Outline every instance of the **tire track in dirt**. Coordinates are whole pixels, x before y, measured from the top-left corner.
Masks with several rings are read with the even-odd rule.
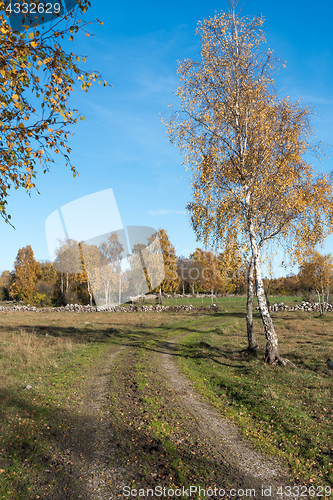
[[[112,486],[116,484],[123,483],[122,478],[122,474],[123,470],[120,464],[116,464],[111,460],[114,455],[112,422],[110,422],[108,417],[109,411],[105,408],[108,401],[108,381],[111,369],[116,357],[120,355],[125,346],[122,346],[119,350],[115,352],[108,358],[107,362],[102,369],[92,381],[89,388],[86,400],[92,416],[94,415],[96,419],[96,423],[93,432],[91,447],[92,459],[87,470],[88,484],[89,499],[94,500],[108,500],[113,497],[112,490]]]
[[[184,335],[169,339],[158,346],[165,351],[159,354],[160,358],[159,366],[166,376],[166,380],[176,395],[182,399],[184,410],[190,414],[200,433],[208,439],[219,455],[222,462],[239,471],[239,477],[245,488],[254,488],[261,493],[261,487],[267,488],[272,487],[272,496],[256,494],[256,498],[271,498],[275,500],[290,499],[290,495],[277,494],[278,487],[292,486],[296,484],[291,478],[286,467],[274,457],[268,457],[255,449],[251,443],[242,437],[239,428],[234,424],[222,416],[194,390],[191,382],[187,380],[185,376],[180,373],[173,358],[177,352],[177,343]],[[310,497],[301,495],[304,499]]]
[[[122,346],[115,351],[113,347],[107,351],[96,367],[93,376],[84,388],[84,395],[81,402],[80,416],[73,416],[71,423],[71,432],[58,446],[57,454],[60,459],[65,454],[73,466],[67,471],[63,481],[54,498],[58,500],[80,499],[85,500],[109,500],[112,496],[113,485],[122,483],[122,467],[114,460],[112,423],[108,417],[107,403],[108,399],[108,383],[112,367],[116,359],[126,347]]]

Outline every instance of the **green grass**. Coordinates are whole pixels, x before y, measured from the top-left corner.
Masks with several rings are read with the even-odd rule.
[[[324,319],[308,313],[292,313],[275,313],[275,324],[280,340],[280,352],[297,365],[297,369],[280,367],[272,368],[263,363],[262,354],[257,358],[241,353],[241,347],[246,345],[240,338],[241,323],[235,319],[234,323],[228,327],[211,329],[190,335],[181,343],[178,359],[181,368],[194,383],[198,391],[212,403],[224,415],[233,420],[242,427],[244,435],[255,443],[263,451],[279,456],[291,467],[296,478],[302,478],[314,484],[333,486],[333,423],[332,412],[333,388],[332,371],[327,370],[325,362],[333,350],[332,319],[328,314]],[[262,336],[258,337],[260,344],[264,347]],[[256,326],[260,325],[259,318],[255,319]]]
[[[85,384],[93,374],[98,364],[112,344],[108,335],[109,325],[105,325],[101,332],[98,328],[94,329],[92,320],[102,321],[106,318],[81,317],[70,315],[45,314],[41,317],[34,313],[16,313],[1,313],[0,336],[0,499],[28,500],[49,495],[64,482],[68,465],[59,461],[59,444],[71,430],[74,420],[80,421]],[[45,480],[45,469],[49,469],[52,474]],[[25,385],[31,385],[32,389],[24,390]]]
[[[186,305],[190,304],[195,307],[210,306],[211,302],[211,298],[207,296],[205,297],[192,297],[170,298],[163,298],[163,305],[167,306],[182,305]],[[229,308],[236,308],[237,309],[246,307],[247,297],[245,296],[236,296],[220,297],[214,297],[213,302],[219,307],[229,310]],[[302,302],[302,297],[275,296],[269,296],[270,304],[283,302],[289,305],[294,305]],[[156,305],[159,301],[156,299],[145,300],[144,304]],[[254,299],[254,307],[257,307],[258,303],[256,296]],[[141,301],[139,305],[142,305]],[[122,305],[128,305],[127,303]]]
[[[152,463],[158,464],[158,456],[163,450],[165,475],[171,470],[175,481],[201,481],[192,466],[190,449],[195,450],[195,440],[186,442],[180,453],[175,448],[170,436],[187,428],[179,413],[167,414],[158,386],[157,371],[152,355],[161,339],[181,334],[186,335],[179,343],[178,357],[181,369],[195,383],[196,389],[222,413],[239,424],[245,435],[261,449],[278,456],[290,465],[296,477],[314,485],[333,485],[332,469],[333,461],[333,372],[326,369],[325,361],[333,352],[333,321],[331,312],[321,318],[317,313],[293,312],[279,312],[272,314],[279,340],[280,353],[297,365],[297,369],[272,368],[265,365],[262,360],[265,341],[258,312],[254,312],[255,329],[258,342],[262,348],[258,358],[239,353],[246,346],[245,302],[236,301],[239,297],[222,298],[228,305],[218,313],[187,312],[183,313],[95,313],[85,314],[0,312],[0,499],[31,500],[47,492],[52,496],[67,468],[55,464],[52,459],[57,443],[70,431],[73,418],[80,419],[85,384],[94,374],[95,366],[102,361],[109,349],[126,342],[134,350],[133,371],[137,386],[133,390],[133,397],[142,399],[145,411],[141,413],[139,401],[133,411],[133,422],[140,424],[142,417],[146,419],[145,430],[150,438],[162,443],[162,448],[151,452]],[[204,457],[195,464],[210,478],[212,467]],[[47,484],[40,481],[44,468],[56,470]],[[134,431],[126,442],[129,447],[136,435]],[[114,387],[121,388],[120,379],[113,378]],[[124,395],[119,388],[117,409]],[[31,384],[34,388],[24,392],[23,386]]]
[[[79,418],[84,384],[87,379],[93,372],[98,359],[105,354],[105,346],[98,344],[92,344],[79,347],[67,355],[54,356],[55,366],[23,374],[33,389],[23,391],[21,382],[23,373],[17,377],[17,383],[1,390],[0,401],[1,406],[0,459],[0,499],[6,499],[29,500],[41,497],[45,494],[52,495],[53,488],[59,488],[66,470],[54,460],[58,444],[71,431],[73,417]],[[40,480],[45,469],[49,469],[53,474],[46,483]]]
[[[186,305],[190,304],[195,307],[210,306],[211,302],[210,296],[202,297],[198,298],[196,297],[170,298],[163,298],[163,305],[167,306],[182,305]],[[219,307],[223,308],[234,307],[246,307],[247,296],[236,296],[220,297],[214,297],[214,303]],[[283,302],[289,305],[292,305],[303,302],[301,297],[277,296],[269,296],[270,304]],[[137,305],[155,305],[160,302],[156,299],[145,299],[145,302],[138,302]],[[12,307],[10,306],[12,305],[5,302],[0,302],[0,306]],[[257,307],[258,303],[256,296],[254,299],[254,307]],[[120,304],[123,307],[128,307],[129,303]]]
[[[114,441],[117,451],[116,459],[128,467],[129,483],[133,489],[152,488],[157,485],[169,488],[178,488],[183,486],[211,484],[217,474],[224,479],[224,484],[228,486],[227,468],[219,463],[211,449],[201,442],[201,438],[192,430],[191,420],[184,412],[182,406],[177,406],[172,392],[165,390],[165,380],[158,370],[158,357],[154,351],[161,337],[166,340],[171,333],[180,332],[175,324],[174,332],[170,332],[169,328],[162,327],[157,333],[155,329],[146,329],[152,334],[145,338],[139,349],[129,349],[123,361],[119,359],[114,366],[110,389],[110,409],[113,425]]]

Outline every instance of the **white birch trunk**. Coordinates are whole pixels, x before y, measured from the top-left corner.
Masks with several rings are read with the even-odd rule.
[[[321,315],[322,313],[322,306],[320,297],[320,293],[318,289],[316,291],[318,296],[319,308]]]
[[[104,282],[103,285],[104,283],[105,295],[105,304],[107,308],[108,305],[108,282]]]
[[[279,357],[278,350],[278,340],[268,308],[264,288],[261,270],[260,250],[257,244],[253,231],[250,230],[250,239],[256,277],[256,290],[261,318],[263,323],[266,339],[266,344],[265,361],[272,365],[278,361],[282,362],[282,364],[286,364],[285,360]]]
[[[251,257],[249,265],[247,283],[247,314],[246,319],[247,323],[248,351],[254,351],[259,349],[253,329],[253,308],[254,286],[253,278],[254,270],[254,262],[253,257]]]
[[[328,298],[326,303],[325,301],[325,295],[324,286],[322,286],[322,298],[321,311],[321,315],[325,315],[327,311],[327,306]]]
[[[88,282],[88,292],[90,299],[90,306],[92,306],[92,296],[91,289],[89,281]]]

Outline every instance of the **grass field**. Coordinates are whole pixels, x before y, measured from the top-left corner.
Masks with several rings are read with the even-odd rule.
[[[167,306],[182,305],[186,305],[190,304],[195,307],[210,306],[211,302],[210,295],[205,297],[190,297],[168,298],[163,298],[163,305]],[[230,307],[234,305],[241,308],[245,306],[247,300],[246,296],[236,296],[220,297],[214,297],[214,303],[219,307]],[[293,305],[301,303],[302,299],[301,297],[277,296],[269,296],[270,304],[283,302],[289,305]],[[160,302],[156,299],[145,299],[144,304],[155,305]],[[11,307],[11,302],[0,302],[0,306]],[[258,303],[256,296],[254,299],[254,307],[257,307]],[[124,306],[128,306],[129,302],[121,305]]]
[[[234,320],[230,325],[209,329],[204,333],[189,335],[181,347],[180,365],[189,378],[194,381],[198,391],[210,399],[211,403],[219,409],[223,415],[231,418],[242,426],[245,436],[253,440],[260,449],[283,457],[296,473],[296,477],[302,477],[312,482],[327,480],[332,484],[333,446],[332,416],[333,388],[332,374],[324,363],[333,351],[332,318],[305,318],[301,314],[285,313],[275,319],[276,328],[279,333],[280,352],[298,367],[287,369],[280,367],[273,369],[262,363],[261,354],[257,358],[239,353],[241,321]],[[259,337],[261,346],[264,347],[264,340]]]
[[[95,313],[85,314],[0,312],[0,499],[28,500],[38,498],[52,498],[52,492],[62,480],[67,470],[64,463],[56,459],[57,444],[70,432],[73,415],[77,420],[80,416],[86,382],[94,375],[96,367],[109,350],[124,343],[130,346],[136,363],[137,389],[143,391],[145,378],[154,384],[149,367],[150,352],[154,352],[159,341],[179,334],[183,335],[178,345],[177,358],[180,368],[194,383],[197,390],[223,414],[241,426],[245,435],[261,449],[279,457],[289,465],[295,477],[309,485],[333,486],[332,466],[333,462],[333,371],[327,369],[325,362],[328,357],[333,358],[333,316],[329,312],[324,318],[315,313],[296,312],[272,314],[278,335],[281,355],[290,359],[298,368],[272,368],[265,365],[262,360],[265,342],[258,312],[254,313],[255,330],[261,349],[257,357],[250,357],[241,352],[246,346],[245,302],[223,298],[220,304],[221,312],[209,314],[192,312],[184,313]],[[167,410],[162,406],[157,410],[158,388],[150,385],[140,399],[146,405],[142,411],[150,415],[149,433],[166,444],[171,430],[159,424],[156,414]],[[114,380],[112,394],[115,419],[122,399],[121,384]],[[178,457],[171,445],[166,445],[165,464],[174,468],[184,457]],[[190,463],[183,465],[178,480],[186,482],[194,473]],[[45,469],[51,470],[55,473],[45,479]],[[290,302],[285,297],[270,302]],[[33,389],[23,390],[28,383]]]

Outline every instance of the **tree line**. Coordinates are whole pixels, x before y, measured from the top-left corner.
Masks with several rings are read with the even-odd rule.
[[[111,280],[116,280],[122,248],[116,236],[112,235],[99,247],[90,247],[82,252],[82,246],[73,240],[66,241],[59,247],[61,258],[52,263],[46,260],[37,261],[30,245],[20,249],[15,260],[13,271],[3,271],[0,277],[0,300],[14,300],[37,306],[57,306],[72,303],[96,305],[93,289],[98,293],[97,288],[92,286],[92,280],[96,279],[97,270],[103,267],[102,293],[106,306],[111,303],[110,290]],[[156,234],[162,251],[164,270],[164,278],[154,289],[150,283],[149,292],[169,294],[196,294],[225,295],[230,294],[243,295],[248,293],[248,278],[250,270],[250,264],[238,250],[231,252],[227,250],[219,253],[198,248],[187,258],[176,255],[175,249],[170,241],[166,230],[160,228]],[[313,301],[317,296],[320,302],[328,302],[329,293],[333,291],[333,261],[330,255],[321,255],[317,252],[312,252],[300,265],[298,274],[290,274],[286,277],[272,278],[264,278],[265,295],[297,295]],[[130,278],[126,278],[126,273],[122,275],[123,284],[128,279],[133,295],[145,292],[140,287],[140,280],[138,274],[132,272]],[[89,274],[86,266],[95,254],[100,260],[95,260]],[[104,272],[106,262],[108,271]],[[136,282],[134,287],[130,279]]]
[[[181,263],[171,250],[163,250],[164,277],[160,286],[157,279],[152,280],[144,263],[144,250],[139,245],[130,258],[130,271],[123,274],[120,264],[121,249],[116,241],[106,242],[105,248],[87,248],[82,242],[68,241],[64,243],[69,248],[61,254],[75,264],[72,269],[61,263],[51,271],[50,263],[36,263],[31,247],[19,250],[13,274],[6,272],[2,278],[9,297],[38,302],[51,296],[52,300],[69,301],[76,294],[80,300],[92,302],[94,289],[95,300],[109,302],[124,291],[141,293],[145,289],[170,292],[179,289],[210,293],[233,291],[239,293],[243,284],[247,290],[247,328],[250,351],[258,348],[253,331],[252,311],[254,293],[257,298],[266,339],[265,363],[285,365],[289,362],[278,354],[278,340],[267,302],[267,288],[286,289],[287,282],[266,282],[262,275],[263,253],[273,244],[283,244],[291,264],[301,266],[298,278],[288,277],[288,286],[297,287],[307,286],[323,304],[330,290],[332,262],[330,256],[320,256],[315,250],[333,230],[333,174],[318,173],[307,159],[310,152],[319,158],[324,152],[315,137],[311,125],[312,108],[281,94],[275,89],[273,73],[286,65],[276,58],[271,49],[267,49],[263,29],[264,17],[241,17],[236,11],[237,0],[230,0],[230,10],[200,21],[196,33],[200,37],[201,51],[199,60],[186,59],[179,62],[180,84],[177,91],[179,107],[165,121],[170,141],[179,147],[184,157],[184,163],[192,172],[191,182],[192,196],[187,206],[194,232],[205,248],[213,247],[215,252],[199,249]],[[79,112],[69,107],[68,100],[77,79],[86,93],[95,81],[101,83],[100,73],[83,71],[75,63],[85,59],[63,50],[60,40],[69,35],[69,41],[88,24],[78,19],[90,5],[87,0],[79,0],[72,14],[59,17],[59,22],[44,33],[34,24],[32,32],[27,25],[19,37],[2,15],[0,37],[4,50],[4,63],[0,77],[1,110],[0,123],[3,139],[0,151],[0,214],[8,224],[7,201],[10,187],[25,188],[28,193],[35,188],[38,161],[46,174],[56,155],[62,155],[75,177],[77,172],[70,160],[71,148],[67,145],[71,127],[77,122]],[[159,271],[158,254],[151,253],[149,265]],[[41,82],[38,75],[42,66],[45,79]]]

